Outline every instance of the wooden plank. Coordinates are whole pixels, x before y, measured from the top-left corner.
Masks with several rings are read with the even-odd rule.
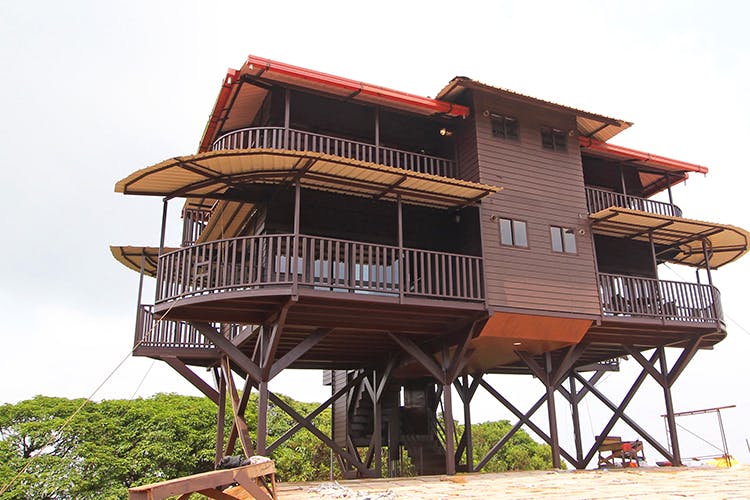
[[[128,489],[130,500],[161,500],[169,497],[211,489],[249,478],[259,477],[275,473],[275,462],[269,461],[256,464],[252,464],[232,469],[214,471],[173,479],[158,483],[149,484]]]

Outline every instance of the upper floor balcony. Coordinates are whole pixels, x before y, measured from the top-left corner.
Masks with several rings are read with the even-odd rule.
[[[607,316],[655,319],[665,321],[675,321],[697,323],[717,323],[723,321],[719,290],[714,286],[703,284],[661,280],[650,278],[603,273],[599,273],[599,291],[601,299],[603,316]]]
[[[458,178],[457,164],[455,160],[433,156],[418,152],[407,151],[339,137],[280,127],[253,127],[233,131],[221,136],[212,144],[212,150],[252,149],[256,148],[314,152],[393,167],[423,173],[445,177]]]
[[[218,240],[186,247],[160,256],[157,271],[156,305],[189,297],[200,297],[207,300],[220,300],[223,292],[236,292],[245,295],[289,294],[294,287],[299,292],[309,289],[313,293],[349,293],[399,300],[406,298],[466,302],[483,302],[482,257],[305,235],[273,234]]]
[[[592,214],[611,207],[618,207],[631,209],[661,215],[678,217],[682,217],[682,210],[677,206],[671,203],[657,201],[649,199],[615,192],[586,185],[585,189],[588,212]]]

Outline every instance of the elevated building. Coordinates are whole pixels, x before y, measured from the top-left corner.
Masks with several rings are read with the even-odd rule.
[[[217,428],[217,461],[239,443],[246,453],[270,454],[298,429],[307,428],[332,448],[346,477],[398,474],[403,450],[421,474],[481,469],[511,436],[504,437],[486,457],[473,457],[470,402],[480,386],[520,418],[512,433],[525,424],[551,446],[555,465],[562,459],[584,469],[617,421],[624,421],[672,463],[680,463],[670,388],[697,351],[719,343],[726,335],[718,292],[710,273],[747,252],[749,234],[741,228],[686,217],[673,201],[672,186],[707,168],[610,144],[609,140],[632,124],[456,76],[433,100],[249,55],[240,70],[228,71],[196,154],[174,157],[133,173],[115,184],[118,193],[161,197],[165,199],[159,247],[111,247],[116,259],[156,281],[155,303],[139,307],[134,354],[164,360],[220,406],[220,419],[228,394],[235,424],[228,438]],[[286,368],[323,369],[333,397],[320,408],[333,407],[333,432],[327,435],[268,390],[268,382]],[[627,415],[625,408],[648,376],[662,386],[670,438],[663,444]],[[518,410],[484,374],[533,374],[543,385],[543,397],[528,411]],[[595,383],[626,354],[639,361],[643,370],[622,402],[612,402]],[[587,393],[601,400],[613,413],[589,449],[583,448],[577,406]],[[164,231],[169,200],[182,199],[183,236],[180,248],[165,248]],[[299,425],[277,441],[267,442],[268,403],[292,415]],[[573,447],[560,446],[555,396],[573,407]],[[661,280],[658,271],[663,262],[699,268],[695,283]],[[257,433],[251,436],[244,416],[250,390],[259,393]],[[464,430],[457,436],[452,409],[455,394],[463,404]],[[213,367],[217,387],[208,386],[192,369]],[[534,423],[532,415],[546,409],[545,429]],[[680,350],[676,362],[668,363],[666,349]],[[233,372],[245,380],[244,392],[234,385]]]

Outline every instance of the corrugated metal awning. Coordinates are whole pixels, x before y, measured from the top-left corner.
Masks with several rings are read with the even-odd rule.
[[[319,153],[264,149],[212,151],[188,156],[176,157],[137,171],[116,183],[115,191],[121,193],[173,197],[220,197],[227,189],[245,184],[260,183],[278,184],[299,180],[302,187],[372,198],[394,200],[400,195],[404,203],[445,208],[469,205],[492,193],[498,192],[502,188],[462,180],[422,173]]]
[[[121,263],[128,268],[140,273],[141,269],[141,265],[143,265],[144,274],[151,277],[155,277],[159,252],[159,247],[127,246],[110,246],[111,253],[117,261]],[[168,248],[164,247],[164,254],[178,249],[176,248]]]
[[[704,267],[705,263],[702,242],[706,242],[710,267],[714,269],[738,259],[747,252],[750,241],[750,233],[744,229],[729,225],[719,224],[663,215],[616,207],[611,207],[590,215],[594,234],[626,238],[647,242],[651,233],[655,245],[672,248],[677,252],[674,256],[664,259],[671,262],[697,267]]]
[[[197,244],[218,239],[233,238],[238,236],[242,230],[255,209],[254,204],[232,201],[220,200],[216,205],[206,226],[195,243]]]

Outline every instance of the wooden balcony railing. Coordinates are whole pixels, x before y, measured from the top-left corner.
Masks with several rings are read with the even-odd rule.
[[[255,127],[233,131],[222,136],[213,143],[212,150],[263,148],[315,152],[375,163],[417,172],[455,178],[457,174],[456,162],[452,160],[424,154],[396,149],[357,141],[292,129],[286,130],[281,127]]]
[[[183,349],[207,352],[216,348],[199,331],[186,322],[165,320],[157,322],[153,316],[153,305],[140,305],[137,315],[134,344],[136,348],[135,353],[137,354],[139,348],[156,348]],[[231,340],[238,335],[244,327],[243,325],[215,324],[213,325],[222,332],[224,336]]]
[[[585,189],[586,193],[587,205],[589,213],[595,213],[610,207],[619,207],[632,209],[649,212],[654,214],[681,217],[682,213],[681,209],[675,205],[668,203],[623,194],[587,186]]]
[[[245,237],[213,241],[181,249],[160,256],[157,274],[157,303],[173,300],[177,298],[229,291],[245,290],[294,285],[315,290],[396,296],[410,296],[465,301],[481,301],[484,297],[482,286],[482,263],[480,257],[406,248],[400,257],[399,247],[303,235],[281,234]]]
[[[719,290],[712,286],[706,285],[600,273],[599,282],[603,315],[611,316],[651,317],[665,320],[695,322],[717,322],[723,320]]]

